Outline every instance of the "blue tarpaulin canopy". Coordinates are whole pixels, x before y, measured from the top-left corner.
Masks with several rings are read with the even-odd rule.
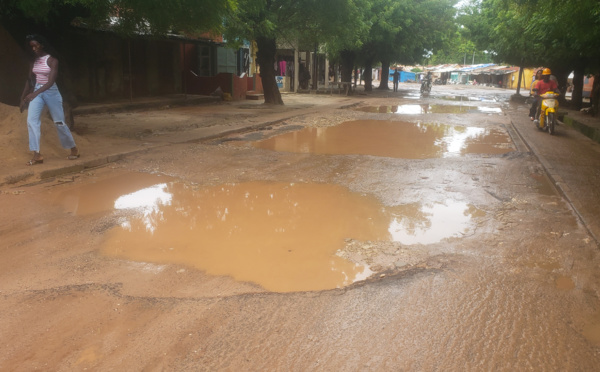
[[[415,73],[411,72],[402,71],[398,71],[400,72],[399,82],[404,82],[408,80],[412,80],[414,81],[416,77]],[[390,82],[393,81],[393,77],[392,75],[394,72],[393,68],[392,70],[391,68],[389,71],[389,80]]]

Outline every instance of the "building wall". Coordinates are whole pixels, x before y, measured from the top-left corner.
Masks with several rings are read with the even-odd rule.
[[[2,103],[16,106],[19,105],[21,95],[27,79],[29,64],[27,57],[24,51],[6,30],[0,24],[0,102]]]
[[[530,90],[534,75],[538,68],[524,68],[523,73],[521,84],[521,89]],[[509,75],[508,80],[506,78],[507,88],[516,89],[518,82],[519,71],[515,71]]]
[[[233,87],[232,96],[233,100],[242,100],[246,99],[246,95],[248,83],[247,84],[247,80],[251,79],[246,76],[242,78],[235,75],[232,75],[232,79],[233,79],[232,83]]]
[[[80,102],[109,101],[134,98],[182,93],[181,68],[179,54],[179,42],[170,40],[161,40],[137,38],[133,39],[125,39],[111,33],[80,30],[63,37],[63,44],[58,44],[54,46],[63,55],[69,88]]]
[[[64,98],[75,106],[79,103],[126,100],[141,97],[158,96],[184,93],[209,95],[219,87],[236,99],[245,98],[247,87],[252,80],[248,77],[240,78],[231,73],[214,76],[218,65],[216,43],[190,42],[174,39],[153,39],[141,37],[127,39],[112,33],[74,28],[49,41],[60,55],[59,85]],[[29,65],[24,48],[18,45],[6,30],[0,27],[0,101],[17,105],[27,76]],[[198,71],[198,45],[211,49],[209,76],[195,77],[190,71]],[[232,50],[228,59],[233,70],[237,69],[237,55]]]
[[[264,93],[264,91],[262,82],[262,78],[260,74],[255,74],[252,78],[252,79],[254,83],[254,88],[253,90],[258,93]]]
[[[186,81],[186,93],[190,94],[205,95],[209,95],[214,92],[220,87],[223,92],[232,94],[232,74],[228,73],[222,73],[215,76],[207,77],[193,75],[189,70],[185,75]]]
[[[65,57],[65,62],[67,66],[70,89],[79,101],[101,101],[111,99],[129,97],[126,83],[130,80],[126,75],[128,64],[126,66],[127,59],[124,60],[123,55],[127,50],[122,41],[107,34],[103,35],[94,34],[90,35],[76,34],[70,37],[70,45],[79,45],[75,53],[66,45],[57,45],[56,48],[61,48],[61,52]]]

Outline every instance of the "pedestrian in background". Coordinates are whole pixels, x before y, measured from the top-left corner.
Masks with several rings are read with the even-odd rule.
[[[398,91],[398,85],[400,73],[398,70],[398,68],[396,68],[393,74],[393,91],[396,92]]]
[[[30,72],[21,97],[21,112],[28,108],[27,122],[29,137],[29,147],[33,154],[32,158],[26,165],[34,165],[43,163],[43,158],[40,152],[41,126],[41,116],[44,106],[48,107],[51,117],[55,124],[62,147],[70,150],[70,154],[67,158],[71,160],[79,158],[80,154],[65,120],[62,97],[56,84],[58,72],[58,61],[53,55],[53,51],[45,38],[39,35],[28,35],[26,40],[34,55],[34,60],[31,65]]]

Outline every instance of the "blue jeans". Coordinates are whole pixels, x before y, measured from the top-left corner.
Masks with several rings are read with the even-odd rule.
[[[65,122],[63,106],[62,105],[62,97],[55,83],[49,89],[36,96],[29,104],[27,121],[29,137],[29,145],[30,151],[40,152],[41,122],[41,116],[44,106],[48,106],[49,111],[54,122],[55,122],[60,142],[63,148],[70,149],[76,146],[71,133]],[[43,85],[37,84],[34,89],[37,90]]]

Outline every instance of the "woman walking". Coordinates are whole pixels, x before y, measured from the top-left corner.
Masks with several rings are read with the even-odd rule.
[[[29,35],[26,39],[35,56],[34,62],[31,66],[29,78],[25,85],[21,98],[21,112],[28,107],[27,121],[29,137],[29,147],[33,154],[32,158],[26,165],[34,165],[43,163],[43,158],[40,152],[41,122],[42,109],[47,106],[55,124],[62,147],[70,150],[70,154],[67,158],[71,160],[77,159],[80,155],[70,131],[65,121],[61,95],[56,84],[58,72],[58,60],[50,54],[52,50],[44,38],[38,35]]]

